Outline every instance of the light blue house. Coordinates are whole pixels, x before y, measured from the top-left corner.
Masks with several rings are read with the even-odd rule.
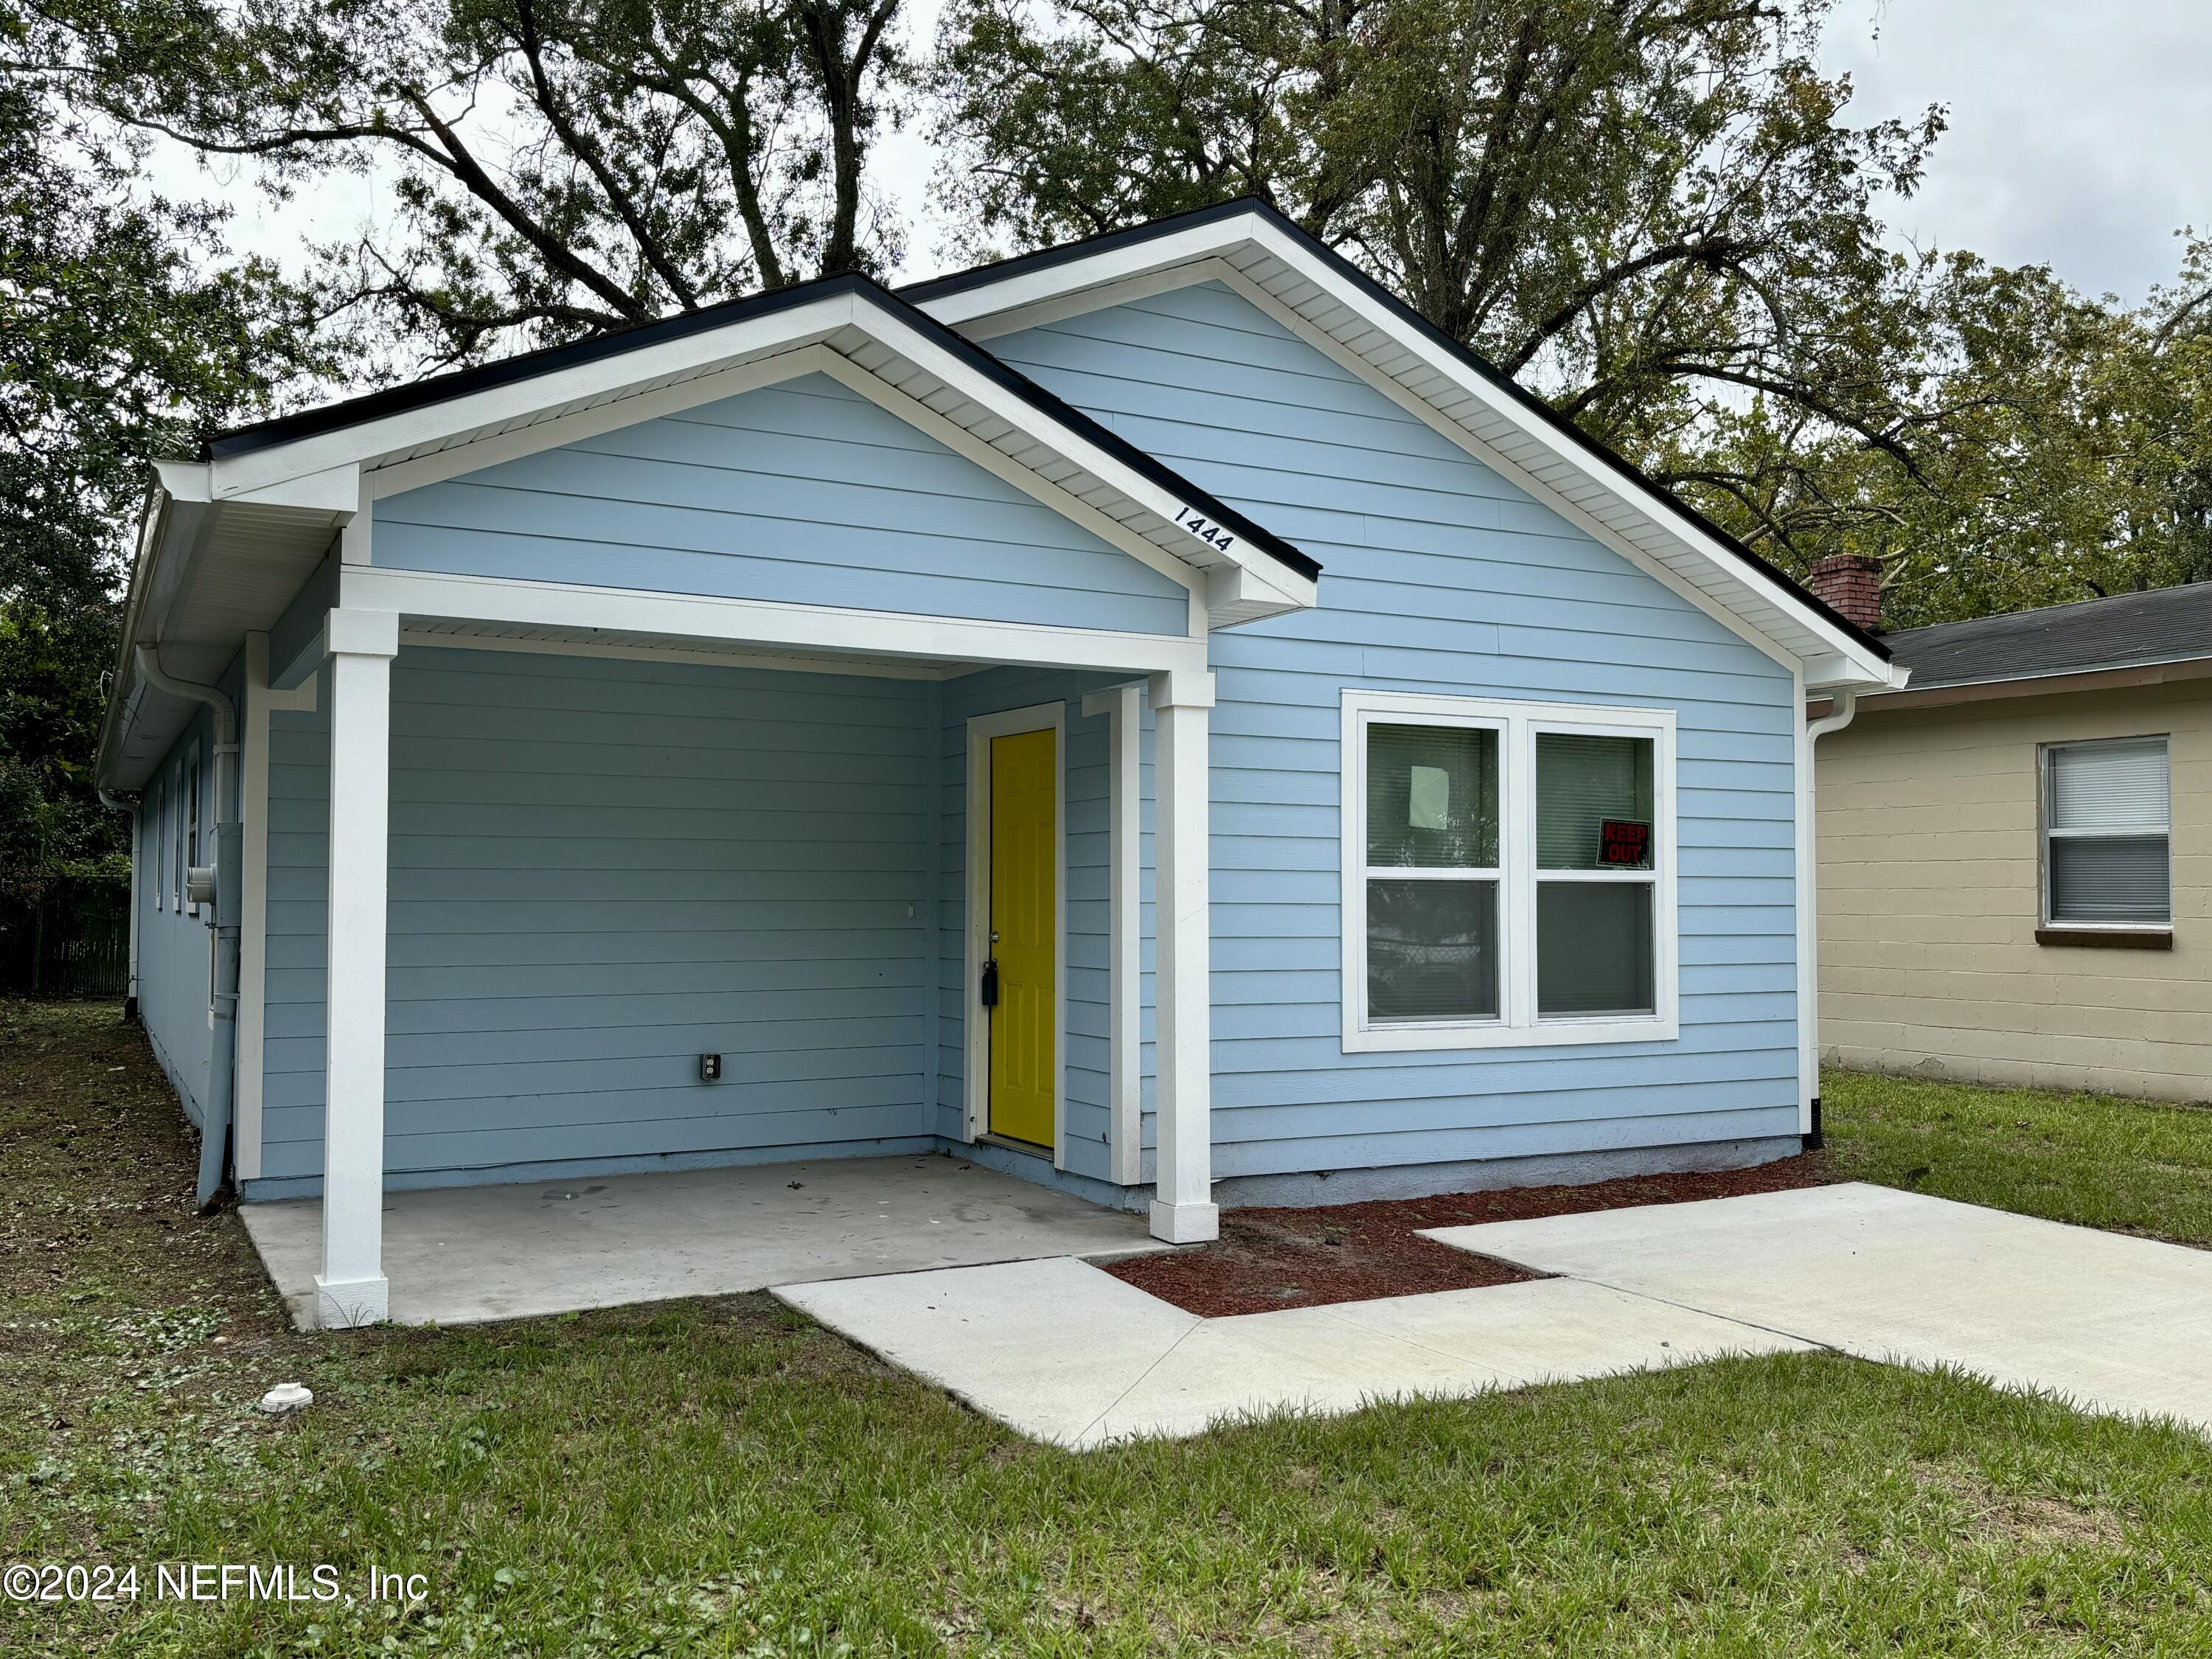
[[[1808,699],[1902,684],[1881,646],[1601,450],[1269,210],[1245,201],[903,290],[835,277],[238,431],[161,474],[147,514],[100,764],[103,787],[137,806],[136,988],[148,1033],[209,1144],[207,1184],[232,1173],[245,1200],[321,1194],[325,1322],[378,1318],[387,1306],[380,1208],[386,1188],[955,1148],[994,1167],[1149,1215],[1162,1239],[1212,1237],[1218,1206],[1405,1194],[1775,1158],[1814,1131]]]

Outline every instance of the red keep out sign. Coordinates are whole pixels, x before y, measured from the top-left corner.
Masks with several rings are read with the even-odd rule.
[[[1607,820],[1601,823],[1600,864],[1606,866],[1641,866],[1649,860],[1650,826],[1644,823]]]

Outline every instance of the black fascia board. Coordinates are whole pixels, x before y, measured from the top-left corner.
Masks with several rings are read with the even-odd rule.
[[[794,284],[563,344],[547,347],[219,433],[207,446],[208,459],[228,459],[520,381],[788,309],[873,284],[852,273]]]

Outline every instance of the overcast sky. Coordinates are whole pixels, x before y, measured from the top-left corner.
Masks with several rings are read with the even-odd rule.
[[[1971,248],[2003,264],[2049,262],[2063,278],[2094,295],[2113,291],[2131,304],[2178,269],[2177,228],[2212,228],[2212,0],[1839,0],[1827,41],[1828,66],[1851,74],[1857,93],[1847,119],[1915,115],[1931,101],[1948,105],[1950,122],[1922,193],[1892,215],[1898,234],[1923,246]],[[373,192],[354,179],[331,180],[306,200],[274,215],[241,179],[223,192],[239,205],[235,244],[289,261],[304,237],[345,238],[373,205]],[[902,205],[911,229],[905,280],[936,273],[942,234],[926,214],[926,189],[937,161],[917,132],[891,137],[876,156],[877,184]],[[920,46],[932,35],[939,0],[910,0],[909,25]],[[164,168],[165,181],[178,191],[205,190],[186,162]]]
[[[1893,216],[1899,231],[1925,244],[1969,247],[2002,264],[2047,263],[2075,287],[2135,302],[2179,268],[2173,231],[2185,225],[2212,229],[2212,0],[1841,0],[1830,27],[1828,64],[1852,75],[1861,118],[1913,112],[1934,101],[1948,105],[1950,121],[1923,192]]]

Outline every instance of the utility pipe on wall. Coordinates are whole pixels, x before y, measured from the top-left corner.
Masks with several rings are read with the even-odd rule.
[[[1819,1085],[1820,1052],[1818,1030],[1817,808],[1814,746],[1820,737],[1850,726],[1856,714],[1857,691],[1848,688],[1830,693],[1831,713],[1818,720],[1807,720],[1803,726],[1802,765],[1806,799],[1803,834],[1814,845],[1809,851],[1811,878],[1805,883],[1801,902],[1805,911],[1803,944],[1808,975],[1808,992],[1800,1015],[1805,1027],[1802,1038],[1809,1056],[1811,1089],[1809,1127],[1802,1138],[1806,1151],[1820,1150],[1825,1143]]]
[[[168,695],[205,703],[214,713],[216,726],[215,820],[216,846],[214,908],[216,939],[214,1014],[208,1098],[204,1106],[197,1201],[204,1209],[223,1183],[234,1104],[240,952],[240,889],[242,834],[238,817],[239,728],[232,700],[215,686],[173,678],[161,666],[158,646],[140,643],[136,653],[140,672],[150,684]]]

